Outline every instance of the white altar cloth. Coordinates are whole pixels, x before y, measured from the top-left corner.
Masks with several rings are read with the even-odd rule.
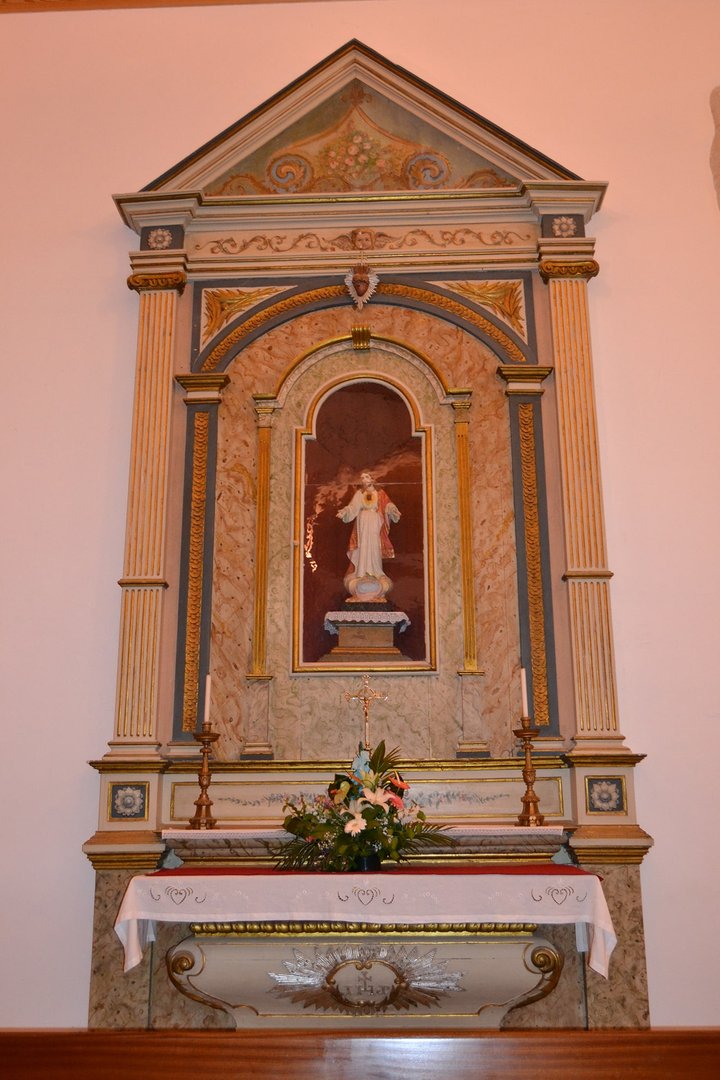
[[[601,885],[597,876],[571,867],[549,864],[452,868],[406,868],[368,873],[309,873],[248,868],[206,868],[167,870],[134,877],[129,883],[114,926],[124,948],[126,971],[138,964],[148,943],[154,940],[157,921],[219,923],[238,921],[291,921],[421,925],[425,923],[496,923],[575,924],[578,951],[589,952],[589,966],[607,978],[609,959],[617,940]]]

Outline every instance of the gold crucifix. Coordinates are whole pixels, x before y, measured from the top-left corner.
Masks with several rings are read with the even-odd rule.
[[[370,687],[370,675],[366,673],[362,677],[362,688],[355,693],[345,692],[344,697],[350,704],[362,703],[364,719],[364,736],[363,745],[365,750],[370,751],[369,736],[369,712],[370,708],[375,702],[388,700],[387,694],[383,694],[376,691]]]

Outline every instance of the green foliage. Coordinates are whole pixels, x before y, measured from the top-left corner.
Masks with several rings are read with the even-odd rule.
[[[282,843],[276,853],[280,869],[308,869],[330,871],[349,871],[358,858],[376,855],[382,860],[397,863],[429,846],[448,847],[455,843],[444,831],[442,826],[427,822],[424,812],[413,802],[405,802],[409,788],[397,769],[401,757],[397,748],[387,751],[383,740],[371,753],[360,748],[348,771],[336,774],[325,795],[319,795],[309,802],[302,798],[286,801],[283,827],[293,838]]]

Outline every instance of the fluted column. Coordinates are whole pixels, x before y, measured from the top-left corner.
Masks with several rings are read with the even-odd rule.
[[[273,754],[269,730],[270,684],[273,675],[267,670],[267,611],[270,522],[270,480],[272,421],[279,402],[271,395],[257,394],[253,397],[257,432],[257,492],[255,538],[255,584],[251,670],[247,675],[248,682],[246,732],[246,741],[241,757],[249,759],[271,758]]]
[[[599,750],[604,746],[616,750],[623,737],[619,730],[609,591],[611,573],[607,567],[587,297],[587,281],[598,273],[599,267],[593,257],[593,241],[582,238],[574,241],[540,240],[540,274],[548,285],[557,396],[565,544],[565,575],[568,593],[576,720],[575,742],[578,749]]]
[[[158,749],[157,720],[160,631],[165,589],[165,540],[168,486],[170,409],[173,389],[172,361],[177,299],[185,284],[184,273],[133,274],[127,285],[140,293],[140,306],[125,553],[123,569],[119,661],[114,739],[110,744],[113,755],[149,755]]]
[[[456,748],[456,757],[483,757],[489,754],[487,741],[483,737],[483,714],[482,709],[484,672],[478,665],[477,627],[475,597],[475,572],[473,560],[473,545],[470,448],[469,438],[471,395],[469,391],[454,390],[449,392],[448,399],[453,409],[457,473],[458,518],[459,523],[463,643],[463,666],[457,671],[460,678],[461,735]]]

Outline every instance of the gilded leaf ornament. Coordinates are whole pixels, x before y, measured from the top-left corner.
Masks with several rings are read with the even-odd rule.
[[[526,340],[524,294],[522,282],[517,280],[489,280],[487,281],[445,281],[432,283],[450,291],[458,293],[474,303],[489,308]]]
[[[270,286],[256,289],[208,289],[203,292],[204,324],[202,340],[204,344],[237,314],[259,304],[263,300],[278,293],[287,291],[286,288]]]

